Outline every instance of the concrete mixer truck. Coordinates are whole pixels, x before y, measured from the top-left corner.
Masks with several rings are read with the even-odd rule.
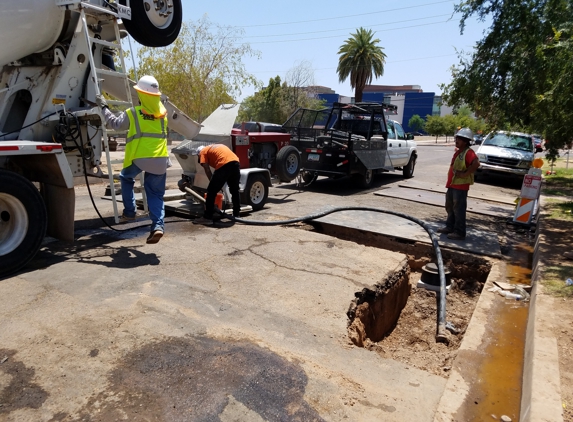
[[[128,33],[141,44],[154,47],[170,45],[178,36],[182,21],[181,0],[0,0],[0,33],[2,37],[0,50],[0,277],[18,271],[37,253],[46,234],[62,240],[74,240],[74,179],[78,177],[109,177],[110,186],[114,185],[109,155],[108,132],[102,122],[101,110],[95,104],[96,95],[106,92],[116,99],[110,103],[126,108],[132,105],[132,90],[130,80],[120,69],[125,69],[120,39]],[[191,140],[199,131],[201,126],[164,99],[169,115],[169,127]],[[103,154],[107,154],[107,176],[101,168]],[[114,209],[116,220],[118,215],[114,197]]]

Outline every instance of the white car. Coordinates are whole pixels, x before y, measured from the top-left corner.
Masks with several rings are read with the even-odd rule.
[[[528,134],[517,132],[496,131],[489,134],[475,150],[480,162],[480,166],[475,174],[492,175],[494,174],[508,176],[523,177],[531,167],[534,159],[534,145],[532,136]]]

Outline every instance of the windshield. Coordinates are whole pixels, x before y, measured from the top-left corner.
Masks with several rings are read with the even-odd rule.
[[[492,136],[488,137],[483,143],[483,145],[489,145],[501,147],[506,148],[522,150],[527,151],[532,151],[533,147],[531,137],[526,135],[521,135],[502,133],[497,133]]]

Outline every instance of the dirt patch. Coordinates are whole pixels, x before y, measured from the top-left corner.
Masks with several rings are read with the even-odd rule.
[[[558,343],[561,392],[563,407],[564,422],[573,422],[573,329],[570,324],[573,319],[573,300],[569,294],[564,297],[557,296],[554,301],[553,316],[554,334]],[[573,242],[573,221],[547,219],[542,222],[545,239],[543,250],[541,251],[545,268],[541,277],[543,285],[558,283],[565,284],[565,277],[573,278],[573,260],[568,260],[563,257],[563,253],[571,250]],[[562,286],[560,294],[569,293],[570,286],[564,291]],[[560,268],[561,272],[552,272],[551,268]],[[554,279],[557,275],[561,275],[561,279]]]
[[[410,272],[409,277],[411,292],[406,304],[395,326],[379,341],[373,341],[368,337],[362,342],[364,347],[378,353],[384,358],[396,360],[443,377],[448,377],[452,363],[455,358],[490,269],[489,263],[485,261],[478,261],[471,263],[466,263],[455,265],[452,261],[443,263],[452,273],[451,284],[446,300],[446,320],[454,326],[458,333],[452,333],[448,344],[436,342],[437,314],[437,292],[416,287],[422,272]],[[410,266],[418,270],[430,259],[412,260]],[[354,331],[349,330],[349,336]]]
[[[0,379],[0,384],[3,388],[0,392],[0,415],[10,413],[19,409],[27,409],[25,408],[39,409],[50,395],[33,381],[35,374],[34,368],[26,367],[23,362],[16,360],[17,352],[13,350],[0,349],[0,372],[3,376]]]

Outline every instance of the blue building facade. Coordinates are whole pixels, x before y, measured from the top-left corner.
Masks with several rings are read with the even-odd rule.
[[[435,92],[405,92],[401,94],[405,100],[399,104],[394,104],[404,108],[400,114],[402,118],[400,122],[406,132],[411,132],[414,130],[409,127],[408,122],[414,115],[418,115],[425,120],[427,115],[431,115],[435,114]],[[391,98],[396,93],[372,92],[363,92],[363,102],[383,102],[392,104]],[[340,98],[340,94],[318,94],[318,97],[326,101],[325,107],[330,107],[334,102],[338,102]]]
[[[405,97],[402,124],[406,132],[411,132],[414,130],[409,127],[408,122],[414,115],[418,115],[425,120],[427,115],[432,115],[433,111],[435,93],[431,92],[412,92],[410,93],[404,93]]]

